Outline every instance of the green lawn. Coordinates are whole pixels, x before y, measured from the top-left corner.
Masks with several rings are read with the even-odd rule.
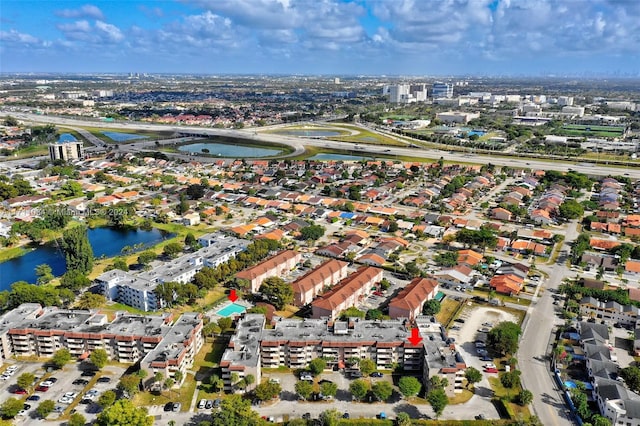
[[[494,397],[499,399],[505,397],[510,399],[515,397],[520,392],[521,388],[510,389],[503,387],[498,377],[489,377],[489,381],[492,389],[494,392]],[[518,404],[507,402],[511,409],[516,415],[516,418],[521,418],[526,419],[530,418],[531,414],[527,406],[522,406]]]
[[[19,257],[29,252],[30,250],[23,247],[13,247],[0,250],[0,263],[14,258]]]
[[[140,392],[133,397],[132,401],[135,406],[164,405],[169,402],[179,402],[182,404],[181,411],[189,411],[190,406],[193,395],[196,389],[196,383],[193,375],[187,373],[184,383],[179,389],[165,390],[160,394],[154,394],[150,392]]]

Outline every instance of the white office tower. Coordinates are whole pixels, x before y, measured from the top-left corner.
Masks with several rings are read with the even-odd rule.
[[[453,85],[448,83],[437,82],[432,85],[432,99],[447,98],[453,98]]]

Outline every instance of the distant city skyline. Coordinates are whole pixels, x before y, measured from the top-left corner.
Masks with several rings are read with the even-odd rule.
[[[526,76],[553,75],[591,76],[595,75],[640,76],[640,1],[628,0],[236,0],[55,1],[2,0],[0,20],[0,72],[251,74],[399,75],[503,75]]]

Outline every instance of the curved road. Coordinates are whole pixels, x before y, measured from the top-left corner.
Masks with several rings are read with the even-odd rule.
[[[640,179],[640,168],[612,167],[595,164],[552,161],[547,161],[539,159],[493,157],[488,155],[476,154],[452,153],[440,150],[410,147],[377,146],[362,144],[356,144],[320,139],[305,138],[271,134],[257,133],[256,129],[247,129],[237,130],[202,127],[160,125],[135,122],[90,122],[84,120],[6,111],[0,113],[9,114],[21,120],[70,126],[97,126],[104,128],[156,131],[172,131],[176,132],[241,138],[246,139],[258,144],[262,142],[288,145],[294,149],[294,155],[302,153],[305,146],[311,146],[352,152],[354,155],[373,156],[384,154],[391,157],[396,156],[432,159],[436,160],[442,157],[448,161],[455,162],[499,165],[520,168],[530,168],[547,170],[566,171],[570,169],[593,176],[620,175],[626,175],[634,179]],[[210,157],[198,157],[198,161],[216,161],[220,158]],[[120,144],[120,149],[126,151],[130,145],[136,150],[137,144]],[[193,157],[173,154],[174,157],[192,159]]]

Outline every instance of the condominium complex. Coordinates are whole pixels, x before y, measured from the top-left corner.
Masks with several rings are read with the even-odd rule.
[[[427,100],[427,89],[425,84],[403,84],[399,85],[388,86],[389,102],[394,103],[409,104],[407,103],[423,102]]]
[[[183,255],[176,259],[163,263],[148,271],[139,273],[127,272],[115,269],[104,273],[96,278],[96,282],[107,299],[117,301],[144,311],[154,311],[165,307],[165,301],[157,297],[155,290],[158,286],[168,282],[186,283],[191,281],[197,272],[204,267],[215,267],[232,259],[239,253],[245,250],[249,243],[248,241],[217,233],[204,235],[198,240],[203,247],[195,252]]]
[[[446,331],[431,317],[418,317],[420,333],[424,340],[415,346],[407,340],[411,332],[408,320],[404,319],[382,321],[366,320],[352,318],[347,321],[335,321],[328,319],[289,319],[274,317],[269,329],[265,328],[266,321],[263,314],[247,314],[237,321],[236,331],[223,355],[220,365],[226,390],[231,390],[231,376],[234,372],[240,379],[248,374],[254,375],[259,383],[262,368],[272,368],[285,367],[293,369],[305,368],[311,360],[322,357],[327,360],[327,369],[344,369],[350,358],[371,359],[381,368],[391,368],[398,366],[410,371],[420,371],[426,368],[429,374],[459,374],[467,366],[446,337]]]
[[[319,318],[326,317],[332,319],[336,317],[340,312],[350,307],[355,306],[369,294],[374,284],[379,283],[383,277],[383,270],[372,266],[364,266],[348,276],[330,290],[312,302],[312,318]]]
[[[191,366],[195,355],[202,345],[202,314],[185,313],[173,324],[171,314],[155,316],[144,316],[119,312],[111,322],[105,314],[84,310],[70,310],[53,307],[44,308],[36,304],[24,304],[0,317],[0,337],[1,353],[4,358],[33,356],[38,357],[52,357],[58,349],[67,348],[75,359],[84,359],[97,349],[104,349],[111,360],[123,363],[135,363],[141,360],[141,367],[153,373],[160,371],[167,377],[172,377],[176,371],[181,371],[184,375]]]
[[[76,160],[84,158],[84,154],[83,143],[78,141],[68,141],[64,142],[52,143],[48,145],[50,157],[51,161],[61,160],[65,161]]]
[[[433,299],[436,295],[439,287],[438,283],[435,279],[416,277],[391,300],[389,304],[389,315],[392,319],[399,318],[408,318],[411,320],[422,314],[422,310],[426,301]]]
[[[347,276],[347,269],[348,263],[334,259],[332,259],[323,263],[292,283],[294,298],[293,304],[297,306],[303,306],[312,302],[315,297],[322,293],[325,288],[331,287],[339,282]]]
[[[302,258],[301,253],[291,250],[285,250],[252,267],[236,273],[236,278],[248,281],[252,293],[257,292],[265,279],[271,277],[278,277],[291,270],[300,262]]]

